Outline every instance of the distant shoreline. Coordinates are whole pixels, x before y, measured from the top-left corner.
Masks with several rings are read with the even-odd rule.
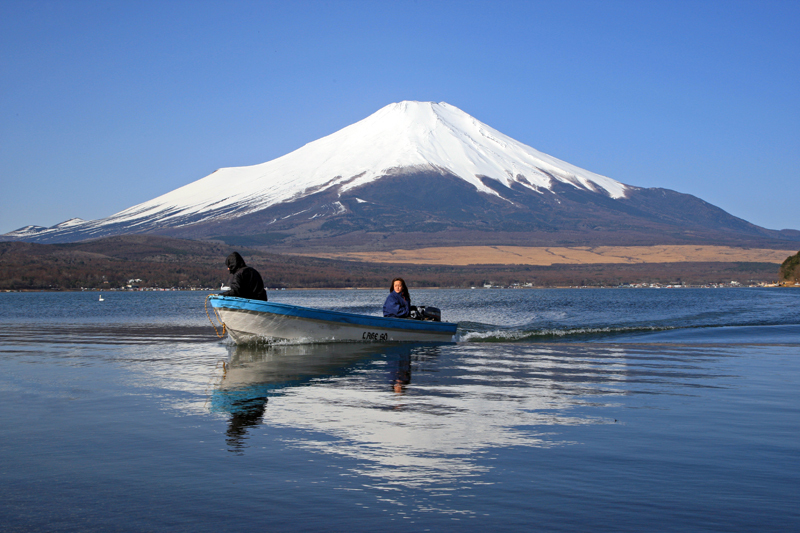
[[[598,286],[594,285],[580,286],[542,286],[520,287],[503,287],[499,286],[487,287],[455,287],[415,286],[409,288],[413,290],[486,290],[490,291],[507,290],[549,290],[553,289],[564,290],[615,289],[639,290],[644,289],[671,289],[675,290],[686,289],[710,289],[733,288],[739,289],[750,288],[800,288],[800,283],[794,284],[780,283],[776,284],[732,285],[728,284],[702,285],[679,285],[669,284],[649,286],[632,286],[628,285],[618,286]],[[127,289],[33,289],[1,290],[0,294],[7,293],[58,293],[62,292],[121,293],[146,292],[200,292],[217,293],[220,289],[181,288],[132,290]],[[267,289],[267,293],[294,291],[351,291],[374,290],[387,290],[386,287],[294,287],[282,289]]]

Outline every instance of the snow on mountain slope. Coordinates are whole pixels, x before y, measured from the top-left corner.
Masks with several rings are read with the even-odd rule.
[[[550,175],[576,187],[595,191],[602,190],[613,198],[624,197],[626,186],[614,180],[584,170],[537,151],[487,126],[455,107],[445,103],[417,102],[406,101],[388,105],[365,119],[270,162],[247,167],[223,168],[204,178],[149,201],[130,208],[110,217],[114,222],[130,222],[145,217],[157,216],[167,225],[171,219],[204,213],[220,216],[221,209],[226,217],[243,215],[281,202],[337,186],[342,192],[378,179],[392,169],[431,166],[448,170],[488,194],[498,194],[481,182],[478,176],[491,177],[509,186],[521,174],[534,189],[550,189]]]
[[[583,189],[618,198],[625,197],[627,186],[612,179],[589,172],[540,152],[501,133],[455,107],[445,103],[405,101],[388,105],[365,119],[269,162],[247,167],[222,168],[204,178],[104,219],[69,225],[69,229],[91,234],[104,232],[104,228],[127,226],[131,231],[155,225],[176,227],[206,220],[234,218],[334,187],[340,193],[373,181],[393,171],[433,168],[447,171],[470,183],[483,193],[500,196],[496,191],[486,186],[479,177],[490,177],[508,186],[515,182],[538,192],[552,189],[552,179]],[[62,232],[68,229],[63,223],[48,230]]]

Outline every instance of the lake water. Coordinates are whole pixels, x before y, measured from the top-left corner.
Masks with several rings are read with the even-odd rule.
[[[216,336],[204,312],[204,292],[106,293],[101,303],[97,293],[0,293],[0,531],[34,531],[800,531],[800,289],[610,289],[606,290],[412,290],[413,304],[440,306],[445,320],[459,323],[460,343],[443,345],[328,344],[237,347]],[[378,315],[385,291],[270,291],[270,301]]]

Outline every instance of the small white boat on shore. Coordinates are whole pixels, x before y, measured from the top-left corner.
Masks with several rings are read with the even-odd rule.
[[[457,328],[455,323],[362,315],[350,313],[324,310],[243,298],[211,295],[208,300],[224,325],[232,340],[238,344],[259,341],[287,340],[301,342],[454,342]]]

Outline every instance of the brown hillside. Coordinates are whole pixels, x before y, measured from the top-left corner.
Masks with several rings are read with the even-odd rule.
[[[586,285],[593,286],[643,282],[654,283],[684,282],[688,284],[760,281],[776,281],[777,265],[771,261],[735,262],[722,260],[669,262],[638,263],[632,262],[541,265],[513,264],[487,264],[457,265],[394,262],[361,262],[277,254],[238,247],[248,263],[261,272],[268,287],[306,288],[383,287],[396,275],[403,275],[412,287],[468,287],[492,283],[496,285],[510,285],[514,283],[530,283],[537,287]],[[129,279],[142,279],[141,285],[149,287],[217,287],[228,278],[223,260],[234,248],[216,243],[140,235],[115,237],[77,243],[48,245],[14,242],[0,243],[0,290],[23,290],[101,288],[114,288],[126,285]],[[483,261],[496,259],[484,256]]]

